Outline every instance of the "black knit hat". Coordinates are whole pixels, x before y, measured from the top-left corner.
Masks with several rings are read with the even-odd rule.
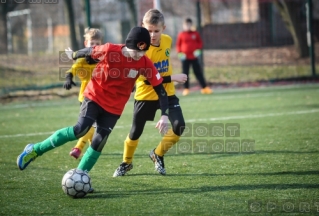
[[[131,29],[126,39],[125,44],[128,48],[141,51],[145,51],[149,49],[150,45],[150,35],[147,29],[143,27],[135,27]]]

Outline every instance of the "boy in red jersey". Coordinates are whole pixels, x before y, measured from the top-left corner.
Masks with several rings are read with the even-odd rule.
[[[81,79],[81,84],[78,99],[81,105],[84,99],[84,91],[87,85],[91,79],[93,70],[96,66],[97,62],[93,64],[88,63],[85,58],[78,58],[69,70],[67,71],[66,80],[63,87],[69,91],[75,83],[73,81],[73,77],[77,76]],[[95,28],[86,28],[84,36],[85,40],[84,43],[85,47],[91,47],[102,44],[102,34],[100,30]],[[95,125],[89,129],[89,131],[84,136],[79,139],[76,145],[69,154],[76,159],[80,156],[83,150],[85,145],[89,140],[91,144],[93,135],[95,131]]]
[[[201,91],[202,94],[211,94],[212,90],[207,86],[203,73],[201,65],[199,64],[199,60],[198,58],[201,54],[202,45],[202,41],[200,35],[197,31],[192,31],[192,21],[190,18],[186,18],[183,24],[183,31],[178,34],[176,45],[176,49],[178,53],[178,57],[180,58],[182,65],[182,72],[188,76],[189,76],[189,71],[190,65],[192,65],[193,71],[202,88]],[[185,96],[189,94],[189,77],[184,84],[184,88],[183,95]]]
[[[84,171],[89,172],[97,161],[106,142],[117,121],[123,112],[124,107],[130,96],[136,80],[141,75],[145,76],[156,92],[159,98],[162,112],[161,117],[156,126],[160,133],[166,134],[168,127],[168,101],[167,94],[162,85],[162,78],[150,60],[144,56],[150,45],[150,36],[148,30],[142,27],[134,27],[128,34],[125,44],[115,44],[107,43],[103,45],[85,48],[72,54],[73,59],[85,57],[89,61],[100,60],[93,72],[91,81],[88,84],[84,92],[85,97],[82,104],[78,122],[72,127],[68,127],[58,130],[52,135],[43,141],[35,144],[28,144],[22,153],[17,158],[18,169],[23,170],[34,160],[45,153],[70,141],[78,139],[87,133],[95,121],[97,125],[96,131],[93,137],[92,142],[83,156],[77,168]]]

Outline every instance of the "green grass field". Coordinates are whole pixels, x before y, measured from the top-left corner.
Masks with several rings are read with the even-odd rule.
[[[248,139],[255,141],[250,153],[242,152],[169,154],[165,158],[167,176],[162,176],[154,171],[154,166],[148,157],[149,151],[156,147],[161,138],[154,126],[154,122],[149,122],[140,140],[134,160],[134,168],[125,177],[113,178],[112,174],[122,160],[123,141],[128,133],[131,122],[133,100],[129,101],[99,160],[90,173],[96,192],[81,199],[73,199],[66,196],[61,189],[61,180],[66,171],[77,166],[78,162],[67,154],[76,142],[68,143],[43,155],[30,164],[23,172],[16,167],[16,159],[26,144],[41,141],[57,129],[67,126],[71,126],[76,122],[79,108],[76,98],[37,102],[11,103],[0,107],[0,153],[0,215],[281,215],[291,213],[295,215],[318,215],[319,197],[319,143],[318,139],[319,129],[319,84],[273,87],[218,90],[212,95],[201,95],[195,92],[186,97],[179,98],[187,124],[210,125],[218,122],[224,125],[236,123],[240,126],[240,136],[234,138],[242,140]],[[180,140],[214,140],[214,137],[198,137],[194,132],[192,137],[184,137]],[[218,137],[225,142],[235,137]]]

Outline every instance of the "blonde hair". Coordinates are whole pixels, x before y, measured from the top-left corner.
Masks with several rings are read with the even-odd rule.
[[[86,28],[85,30],[85,34],[83,35],[86,41],[91,40],[100,40],[101,42],[102,38],[102,34],[100,30],[95,28]]]
[[[145,14],[143,18],[143,23],[145,23],[153,25],[159,25],[157,24],[162,23],[162,25],[165,25],[164,15],[158,10],[156,9],[151,9],[149,10],[145,13]]]

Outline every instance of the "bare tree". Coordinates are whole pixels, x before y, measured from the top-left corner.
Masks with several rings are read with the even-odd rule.
[[[75,25],[74,14],[72,0],[66,0],[64,1],[68,15],[69,24],[70,36],[72,47],[73,50],[78,50],[79,48],[76,35]]]
[[[302,3],[301,1],[281,0],[274,0],[275,5],[276,5],[283,20],[287,28],[290,32],[292,36],[294,42],[295,48],[300,58],[304,58],[309,56],[309,51],[307,43],[306,33],[302,30],[302,23],[299,17],[298,18],[298,14],[300,14],[300,10]]]
[[[211,24],[212,22],[212,14],[210,0],[201,0],[201,9],[203,17],[203,25]]]
[[[135,0],[121,0],[121,1],[126,3],[127,4],[130,11],[132,15],[132,20],[131,25],[134,26],[138,24],[137,17],[136,5]]]
[[[8,44],[7,37],[7,14],[15,9],[18,5],[19,4],[14,1],[8,1],[4,3],[0,3],[0,35],[1,39],[0,44],[0,54],[7,54],[8,50],[7,49],[7,42]]]

